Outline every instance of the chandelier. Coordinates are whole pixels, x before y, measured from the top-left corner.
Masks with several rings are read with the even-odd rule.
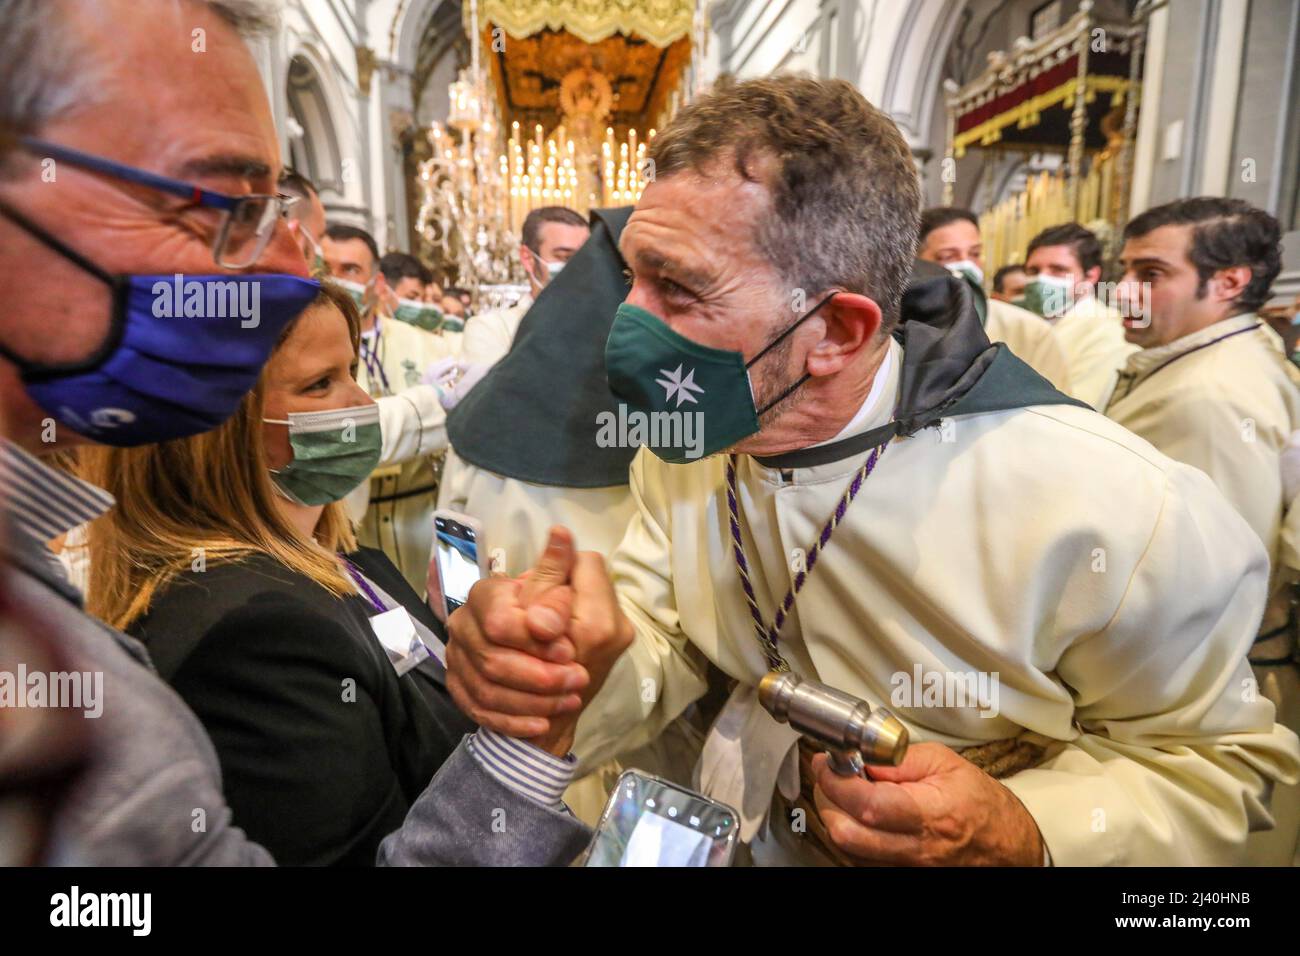
[[[479,300],[476,304],[479,309],[508,305],[527,289],[517,284],[517,232],[511,228],[506,180],[500,169],[494,106],[479,59],[477,1],[471,0],[471,66],[461,71],[458,80],[449,85],[449,111],[446,125],[434,121],[428,133],[432,156],[418,166],[419,181],[423,196],[415,226],[442,261],[454,267],[460,285],[468,287]]]
[[[480,62],[478,0],[469,0],[471,63],[448,88],[449,108],[446,123],[432,122],[427,135],[432,155],[417,167],[422,198],[415,227],[441,261],[454,269],[459,284],[473,292],[477,310],[510,305],[528,290],[518,255],[520,231],[529,212],[542,206],[563,205],[587,216],[591,209],[635,204],[648,179],[647,146],[655,131],[644,138],[631,128],[620,141],[609,124],[612,99],[611,83],[593,66],[589,55],[565,76],[560,91],[561,123],[547,136],[539,123],[528,137],[517,122],[512,123],[509,138],[502,143],[495,100]]]

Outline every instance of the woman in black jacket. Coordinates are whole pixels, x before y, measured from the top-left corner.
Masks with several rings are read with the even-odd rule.
[[[406,811],[473,724],[453,705],[440,666],[443,628],[382,552],[357,547],[341,498],[369,475],[379,457],[378,409],[354,380],[359,324],[350,296],[327,284],[318,299],[287,329],[256,387],[232,419],[211,433],[143,448],[91,450],[84,457],[86,476],[115,495],[118,504],[89,530],[91,612],[144,640],[160,673],[196,712],[216,746],[234,822],[286,864],[372,865],[381,839],[400,826]]]

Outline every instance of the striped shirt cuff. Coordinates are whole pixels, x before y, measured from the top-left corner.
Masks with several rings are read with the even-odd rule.
[[[468,749],[483,769],[505,786],[546,806],[562,806],[562,795],[573,779],[577,759],[571,754],[564,758],[557,757],[525,741],[502,735],[485,728],[481,728],[468,738]]]

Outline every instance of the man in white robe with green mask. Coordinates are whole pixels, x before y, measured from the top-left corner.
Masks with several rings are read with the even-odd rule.
[[[566,535],[553,534],[551,559],[523,585],[504,577],[479,583],[449,623],[449,688],[478,723],[558,749],[570,743],[585,767],[647,740],[704,693],[707,661],[735,683],[700,761],[699,786],[738,809],[756,859],[946,864],[1203,864],[1239,862],[1248,832],[1270,828],[1270,787],[1300,775],[1300,740],[1275,723],[1272,704],[1240,693],[1267,586],[1267,557],[1255,536],[1206,478],[1060,393],[982,331],[962,283],[944,274],[914,283],[904,299],[920,211],[913,160],[896,127],[846,82],[785,76],[721,85],[680,111],[652,145],[656,172],[622,234],[620,248],[635,277],[606,346],[609,383],[634,413],[679,426],[633,460],[630,485],[638,511],[607,569],[599,555],[565,555]],[[766,673],[783,667],[894,712],[913,741],[900,767],[869,767],[868,778],[835,776],[821,755],[805,763],[793,735],[757,705],[755,689]],[[537,619],[532,594],[572,595],[563,638]],[[929,691],[975,676],[974,698]],[[702,415],[703,442],[687,442],[685,414]]]
[[[978,220],[969,210],[948,206],[926,208],[921,218],[918,259],[940,264],[968,282],[974,297],[974,305],[991,342],[1005,342],[1016,355],[1060,390],[1069,393],[1068,362],[1064,351],[1048,321],[1008,302],[986,294],[983,287],[984,279],[983,243]]]
[[[1126,342],[1118,311],[1097,297],[1096,290],[1101,277],[1102,250],[1096,235],[1077,223],[1065,223],[1042,231],[1030,241],[1026,257],[1025,270],[1028,280],[1021,300],[1013,302],[1049,321],[1066,356],[1069,379],[1068,394],[1096,408],[1101,407],[1120,367],[1136,347]]]

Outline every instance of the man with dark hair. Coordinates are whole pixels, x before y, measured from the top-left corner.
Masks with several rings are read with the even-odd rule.
[[[1025,264],[1026,284],[1022,301],[1015,303],[1045,318],[1052,324],[1067,359],[1071,395],[1096,408],[1100,408],[1119,368],[1135,348],[1125,341],[1119,314],[1095,295],[1101,274],[1102,249],[1096,235],[1078,223],[1070,222],[1043,230],[1029,242]]]
[[[1001,267],[994,274],[990,298],[1005,302],[1011,303],[1021,298],[1027,281],[1023,264],[1013,263]]]
[[[330,276],[352,294],[362,311],[363,330],[372,329],[381,304],[381,292],[387,291],[387,282],[377,267],[380,256],[377,243],[369,231],[349,224],[330,222],[326,227],[322,243],[322,251]]]
[[[394,397],[411,405],[411,413],[405,420],[403,451],[398,463],[376,469],[371,481],[347,496],[349,510],[358,525],[358,540],[364,545],[383,549],[419,594],[424,592],[432,546],[432,521],[442,457],[446,451],[445,411],[440,402],[430,400],[437,388],[425,382],[426,374],[446,367],[446,360],[454,358],[460,349],[460,333],[434,333],[393,317],[398,298],[380,266],[377,244],[369,232],[354,226],[334,223],[327,226],[323,247],[326,262],[335,280],[348,289],[364,311],[357,381],[375,398]]]
[[[1125,272],[1119,290],[1128,340],[1142,347],[1127,360],[1105,410],[1109,417],[1141,436],[1170,457],[1204,470],[1250,525],[1270,553],[1272,567],[1271,599],[1251,656],[1260,690],[1279,707],[1279,720],[1300,732],[1300,683],[1295,664],[1295,624],[1291,608],[1300,569],[1295,549],[1300,512],[1286,496],[1283,460],[1289,439],[1300,427],[1300,372],[1289,362],[1274,332],[1257,316],[1280,269],[1280,228],[1274,217],[1242,200],[1213,197],[1182,199],[1146,211],[1126,225],[1121,262]],[[1279,826],[1258,849],[1258,862],[1291,863],[1300,821],[1300,797],[1294,787],[1276,792],[1274,804]]]
[[[927,236],[936,230],[957,223],[965,223],[979,229],[979,221],[977,216],[970,210],[964,208],[951,206],[939,206],[926,208],[921,215],[919,234],[919,242],[924,243]]]
[[[975,306],[990,342],[1004,342],[1021,359],[1063,391],[1069,391],[1069,378],[1065,355],[1050,325],[1040,317],[1016,306],[988,297],[984,290],[984,267],[982,239],[977,218],[968,210],[952,207],[931,207],[922,213],[917,258],[944,266],[968,285],[975,300]]]
[[[590,226],[582,216],[573,210],[562,206],[548,206],[531,210],[525,218],[521,232],[520,260],[528,277],[534,299],[590,235]]]
[[[582,770],[648,741],[705,693],[710,662],[735,686],[703,749],[698,780],[710,794],[740,810],[740,832],[758,862],[846,859],[887,864],[1023,864],[1159,864],[1236,862],[1249,831],[1267,828],[1269,786],[1300,774],[1300,744],[1265,700],[1242,702],[1238,692],[1267,587],[1267,557],[1257,539],[1204,477],[1052,387],[1006,348],[989,344],[965,290],[942,268],[914,261],[921,199],[912,153],[896,126],[846,81],[782,75],[719,85],[679,110],[648,150],[656,171],[618,238],[634,282],[608,333],[603,365],[617,409],[595,417],[592,446],[644,444],[630,465],[631,523],[608,564],[553,531],[547,567],[526,579],[534,594],[566,584],[574,597],[565,645],[555,646],[531,624],[521,582],[502,576],[480,581],[449,623],[449,688],[478,723],[560,749],[571,739]],[[868,766],[868,778],[839,776],[760,704],[757,687],[771,670],[787,670],[890,710],[916,740],[898,766]],[[995,702],[987,692],[931,693],[946,675],[979,673],[1007,689]],[[570,395],[591,384],[568,381],[562,361],[537,371]]]
[[[509,351],[523,317],[542,290],[586,241],[590,234],[590,228],[586,220],[574,210],[559,205],[534,209],[528,213],[523,224],[519,256],[531,291],[511,307],[477,315],[466,323],[461,356],[464,361],[487,367],[494,364]]]
[[[415,257],[407,253],[394,251],[386,254],[379,260],[379,268],[393,294],[399,299],[418,300],[422,298],[425,286],[432,278],[428,269]]]

